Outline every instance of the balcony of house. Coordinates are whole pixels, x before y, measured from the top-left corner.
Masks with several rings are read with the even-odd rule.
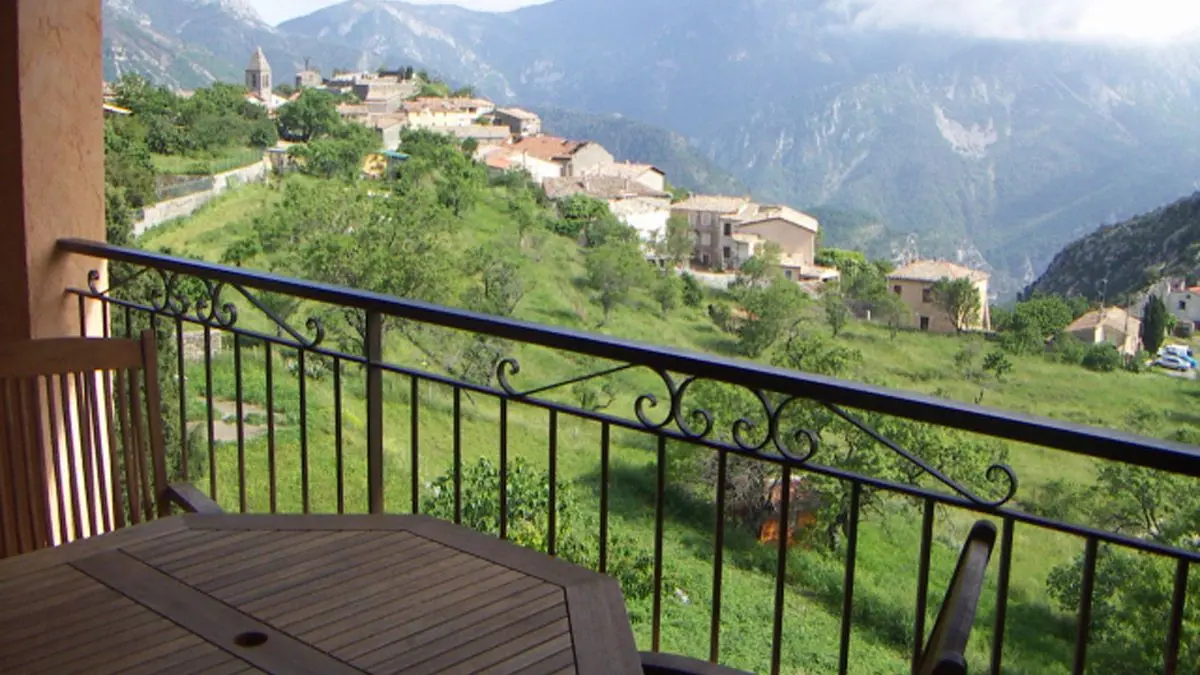
[[[955,558],[980,527],[993,528],[967,623],[958,625],[973,672],[1125,672],[1129,663],[1152,663],[1159,672],[1192,672],[1196,664],[1196,537],[1098,521],[1049,499],[1059,469],[1117,470],[1149,487],[1158,479],[1186,485],[1200,475],[1200,455],[1190,446],[745,362],[650,345],[78,239],[62,239],[56,248],[98,270],[68,288],[88,338],[128,338],[153,333],[165,449],[165,481],[194,485],[198,498],[233,514],[421,514],[508,541],[617,580],[637,647],[754,672],[918,672],[942,605],[959,599]],[[88,513],[94,502],[61,471],[51,474],[49,514],[70,514],[75,503],[99,532],[116,527],[116,511]],[[254,567],[234,543],[216,545],[227,557],[206,562],[212,577]],[[380,568],[395,563],[382,548],[355,568],[388,587]],[[317,607],[337,610],[329,589],[312,599]],[[64,521],[59,542],[78,536]],[[452,612],[441,621],[470,622]]]

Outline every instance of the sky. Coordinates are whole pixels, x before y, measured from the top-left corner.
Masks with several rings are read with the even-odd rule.
[[[845,11],[849,21],[859,28],[913,28],[937,30],[977,36],[1025,40],[1041,39],[1098,41],[1159,42],[1200,30],[1200,3],[1195,0],[825,0],[827,5]],[[269,23],[274,24],[336,3],[342,0],[249,0]],[[504,11],[546,0],[452,0],[452,4],[483,11]],[[440,0],[409,0],[427,4]],[[736,3],[743,0],[718,0]]]

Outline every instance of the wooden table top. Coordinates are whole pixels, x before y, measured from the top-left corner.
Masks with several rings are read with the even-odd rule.
[[[237,673],[576,673],[641,673],[640,663],[619,587],[611,578],[445,522],[421,516],[309,516],[184,515],[0,562],[0,673],[232,674]]]

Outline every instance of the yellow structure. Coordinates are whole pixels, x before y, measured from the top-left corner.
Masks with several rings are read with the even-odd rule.
[[[911,325],[921,330],[944,333],[956,332],[957,328],[948,313],[936,304],[933,292],[934,284],[942,279],[970,279],[979,293],[980,310],[978,320],[971,325],[964,326],[963,330],[991,330],[988,291],[989,274],[943,260],[918,260],[901,267],[888,276],[889,287],[892,293],[897,294],[912,312]]]
[[[1114,344],[1122,354],[1131,356],[1136,355],[1142,347],[1140,336],[1141,332],[1141,320],[1129,314],[1126,310],[1114,306],[1088,312],[1071,323],[1064,331],[1089,344],[1096,344],[1107,342]]]

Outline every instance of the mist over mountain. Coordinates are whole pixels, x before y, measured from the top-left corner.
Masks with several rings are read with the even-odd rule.
[[[504,14],[477,13],[451,6],[417,6],[379,0],[351,0],[271,28],[231,0],[107,0],[111,44],[121,43],[126,70],[154,61],[163,74],[185,85],[186,76],[236,77],[254,44],[262,44],[282,80],[309,58],[324,68],[415,64],[502,101],[611,114],[670,129],[753,191],[760,199],[865,212],[878,217],[898,248],[914,233],[920,254],[956,257],[991,267],[999,291],[1008,295],[1035,278],[1064,244],[1097,228],[1176,200],[1200,186],[1200,48],[1194,42],[1162,47],[980,38],[901,27],[864,26],[851,2],[808,0],[561,0]],[[855,240],[855,233],[843,232],[834,239]],[[149,22],[128,19],[139,11]],[[177,47],[160,47],[158,37]]]

